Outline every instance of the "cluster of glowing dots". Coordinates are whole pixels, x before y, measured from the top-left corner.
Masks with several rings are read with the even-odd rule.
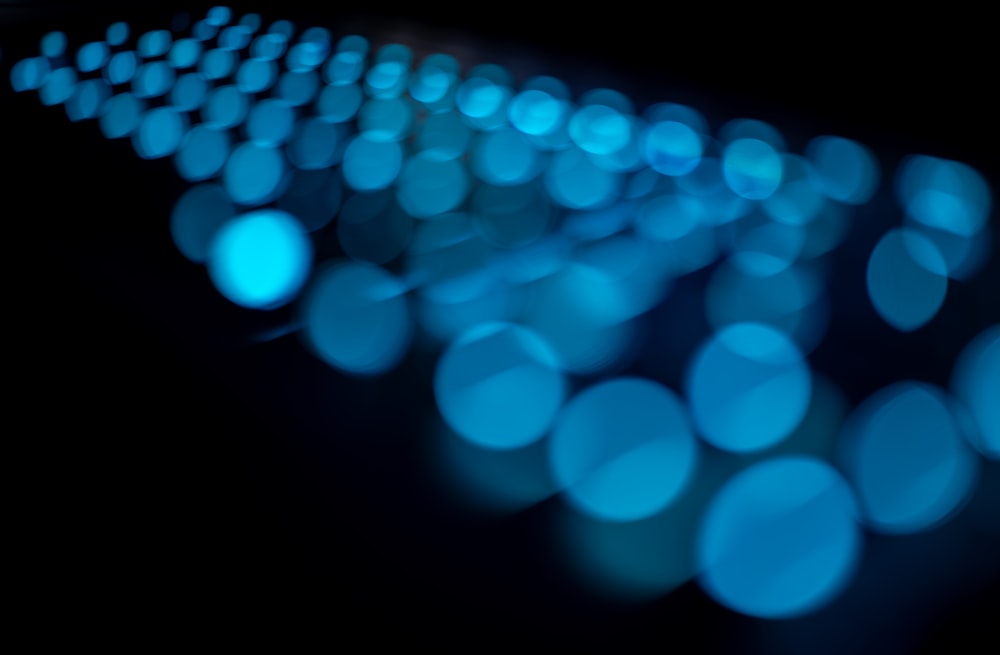
[[[574,98],[562,80],[540,75],[517,84],[508,69],[493,65],[464,66],[441,52],[416,62],[410,49],[397,43],[374,49],[366,39],[243,16],[219,6],[183,28],[134,34],[126,22],[111,24],[102,38],[72,45],[61,31],[43,36],[39,54],[12,64],[9,81],[16,91],[35,91],[44,106],[62,105],[71,121],[94,120],[108,139],[129,139],[139,158],[171,160],[178,175],[191,184],[171,212],[170,233],[182,256],[205,267],[213,286],[231,303],[261,312],[296,303],[303,343],[316,357],[345,375],[372,378],[402,366],[418,342],[437,349],[432,391],[443,426],[445,457],[468,494],[504,500],[509,510],[560,496],[579,559],[595,570],[608,592],[662,593],[692,577],[722,605],[752,616],[780,619],[819,610],[849,584],[861,553],[864,530],[906,534],[928,529],[952,517],[973,489],[980,455],[1000,459],[1000,334],[993,325],[969,343],[956,363],[949,390],[907,379],[875,393],[854,410],[839,436],[836,463],[811,455],[777,455],[778,448],[811,437],[808,415],[828,401],[807,358],[824,337],[828,310],[823,261],[848,236],[855,209],[870,202],[883,182],[878,160],[868,148],[845,137],[820,135],[795,154],[775,127],[750,118],[733,120],[713,130],[699,110],[665,102],[637,111],[628,96],[601,88]],[[970,280],[989,256],[991,196],[983,177],[965,164],[919,155],[901,163],[892,190],[903,220],[874,244],[867,266],[867,295],[878,316],[901,333],[918,330],[940,312],[950,280]],[[680,277],[710,267],[703,308],[710,330],[683,359],[682,389],[622,371],[635,359],[642,316],[662,305]],[[748,463],[733,471],[717,465],[719,452]]]

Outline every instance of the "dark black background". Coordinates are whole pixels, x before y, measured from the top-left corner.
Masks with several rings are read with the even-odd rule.
[[[61,106],[43,107],[34,93],[12,94],[8,71],[15,60],[38,53],[38,39],[52,28],[66,31],[72,47],[99,37],[113,20],[130,20],[135,30],[167,27],[178,10],[202,16],[209,2],[0,3],[0,135],[4,156],[2,221],[8,273],[7,350],[10,463],[18,480],[11,498],[18,521],[9,537],[24,548],[14,565],[27,617],[111,637],[127,624],[147,635],[188,634],[225,616],[300,617],[335,647],[354,637],[377,642],[393,637],[470,650],[509,643],[698,652],[788,651],[971,652],[977,636],[989,637],[986,617],[997,616],[996,566],[981,568],[999,539],[983,538],[969,564],[948,562],[950,538],[932,535],[900,540],[873,539],[864,577],[830,612],[776,627],[732,614],[689,584],[654,604],[630,607],[608,605],[576,588],[555,565],[544,539],[545,508],[495,520],[462,511],[439,493],[420,437],[430,401],[426,362],[414,353],[399,370],[377,381],[346,380],[314,361],[292,335],[263,343],[257,337],[289,323],[290,309],[262,315],[233,307],[215,292],[202,268],[182,259],[168,237],[169,210],[184,188],[168,161],[140,161],[127,142],[107,142],[93,122],[70,124]],[[685,101],[706,112],[716,129],[725,119],[748,116],[770,121],[785,133],[793,150],[818,133],[837,133],[871,144],[888,170],[906,153],[919,151],[975,165],[997,188],[997,103],[990,89],[995,61],[981,16],[903,14],[884,21],[830,6],[811,6],[808,13],[756,15],[757,9],[606,3],[543,13],[538,5],[481,3],[456,9],[390,2],[361,9],[288,1],[229,3],[236,11],[365,34],[384,42],[405,34],[417,51],[464,52],[463,64],[506,63],[519,75],[548,74],[567,80],[576,91],[603,86],[619,89],[642,103],[661,100]],[[907,375],[939,376],[966,340],[997,318],[997,261],[993,261],[978,286],[956,290],[951,322],[909,343],[918,349],[935,347],[941,363],[906,370],[907,345],[888,347]],[[898,375],[898,367],[876,372],[839,371],[857,398]],[[875,357],[893,333],[862,321],[867,356]]]

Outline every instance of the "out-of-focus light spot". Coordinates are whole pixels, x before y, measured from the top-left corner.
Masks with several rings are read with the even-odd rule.
[[[777,190],[782,180],[783,168],[781,158],[771,145],[759,139],[747,138],[740,138],[727,145],[723,154],[723,173],[725,181],[736,194],[752,200],[764,200]]]
[[[103,67],[108,60],[110,53],[107,43],[98,41],[85,44],[78,50],[76,60],[78,70],[83,73],[95,71]]]
[[[190,68],[196,65],[202,52],[202,44],[197,40],[189,38],[177,40],[172,46],[168,55],[168,59],[173,66],[178,69]]]
[[[651,198],[640,206],[635,218],[635,226],[637,233],[648,239],[663,241],[673,241],[690,233],[705,217],[705,206],[699,199],[683,194],[666,194]]]
[[[480,238],[470,217],[463,213],[452,213],[419,223],[407,253],[406,268],[408,277],[421,286],[420,293],[442,303],[455,303],[464,302],[480,296],[498,284],[495,273],[490,266],[491,249],[485,240]]]
[[[982,332],[966,345],[959,357],[952,372],[951,387],[953,392],[968,410],[975,425],[975,430],[966,435],[976,448],[986,456],[1000,461],[1000,385],[1000,325],[993,325]]]
[[[278,66],[274,61],[260,58],[252,58],[243,62],[237,72],[236,81],[237,88],[246,93],[260,93],[270,88],[274,83],[278,73]]]
[[[179,174],[185,179],[193,182],[200,181],[213,177],[221,171],[229,155],[230,143],[228,132],[222,127],[204,124],[196,126],[186,133],[176,153],[175,164]]]
[[[133,134],[133,145],[137,154],[144,159],[153,159],[165,157],[174,153],[178,147],[187,128],[187,122],[184,116],[171,107],[167,106],[153,109],[143,116],[138,128]]]
[[[471,163],[472,171],[482,180],[493,185],[515,185],[524,183],[535,177],[540,171],[541,165],[537,151],[520,133],[510,128],[501,128],[481,136],[474,148]]]
[[[940,252],[949,278],[966,281],[977,275],[984,265],[988,262],[992,248],[992,232],[988,224],[975,235],[970,237],[939,227],[930,227],[908,216],[904,222],[904,226],[917,232],[930,241]],[[931,272],[935,272],[932,267]]]
[[[513,187],[502,187],[485,184],[480,185],[476,190],[473,200],[475,211],[476,226],[483,238],[491,244],[504,248],[517,248],[522,247],[536,240],[548,231],[553,219],[551,206],[537,182]]]
[[[575,112],[569,123],[569,133],[574,142],[583,150],[593,154],[604,155],[616,152],[626,146],[632,136],[630,123],[627,118],[613,108],[602,105],[590,105],[582,107]]]
[[[918,532],[932,527],[948,519],[972,491],[978,470],[978,460],[964,439],[950,399],[939,389],[928,384],[904,381],[882,389],[865,400],[849,417],[840,437],[842,466],[857,492],[866,521],[875,531],[898,534]]]
[[[584,374],[595,373],[619,364],[633,337],[634,326],[625,320],[629,314],[629,304],[624,295],[629,292],[605,271],[592,266],[574,263],[536,282],[533,287],[530,302],[522,317],[524,324],[532,328],[550,343],[562,368],[570,372]]]
[[[975,235],[986,225],[990,214],[991,196],[989,188],[982,176],[968,165],[953,161],[925,156],[913,156],[904,161],[896,177],[896,195],[909,216],[920,223],[968,237]]]
[[[208,85],[202,76],[196,73],[189,73],[179,77],[170,92],[170,101],[173,106],[180,111],[195,111],[201,107],[208,93]]]
[[[328,83],[336,85],[353,84],[359,81],[364,72],[365,61],[363,53],[350,50],[339,52],[329,59],[323,71],[324,79]]]
[[[269,33],[279,35],[283,37],[289,41],[294,34],[295,29],[293,24],[287,20],[276,20],[269,28]]]
[[[764,142],[774,150],[780,152],[786,150],[786,144],[784,138],[778,130],[768,123],[752,119],[735,119],[722,126],[719,131],[719,141],[726,146],[738,140],[750,139]]]
[[[864,204],[870,200],[878,187],[881,177],[878,162],[870,150],[858,142],[841,137],[829,136],[821,136],[811,140],[806,149],[806,153],[813,165],[810,178],[814,188],[828,197],[843,203],[854,205]]]
[[[298,169],[293,172],[292,180],[287,189],[277,201],[278,208],[296,216],[307,230],[311,232],[321,229],[332,221],[339,209],[344,195],[343,185],[339,173],[331,169],[315,170],[306,170]]]
[[[400,145],[395,142],[377,142],[360,135],[353,139],[344,152],[342,166],[345,181],[354,189],[360,191],[372,191],[388,187],[399,175],[403,162],[403,154]]]
[[[144,111],[144,103],[131,94],[126,92],[111,97],[105,104],[101,111],[99,122],[100,128],[105,137],[110,139],[128,136],[137,128]]]
[[[114,46],[118,46],[123,45],[130,35],[130,29],[127,23],[119,21],[112,24],[106,29],[105,38],[109,45]]]
[[[358,132],[375,141],[396,141],[406,138],[409,134],[414,116],[413,109],[407,101],[401,98],[371,99],[361,107],[358,116]]]
[[[320,94],[317,103],[317,112],[325,119],[332,122],[346,122],[354,117],[361,105],[363,98],[363,92],[358,85],[350,83],[339,85],[327,85]]]
[[[644,143],[637,136],[645,133],[648,127],[644,120],[631,115],[625,116],[629,126],[628,130],[629,138],[623,147],[610,153],[600,154],[591,154],[596,164],[610,171],[633,172],[646,168],[647,163],[644,157]]]
[[[144,64],[140,67],[132,81],[132,89],[137,98],[153,98],[161,96],[169,92],[175,81],[175,71],[166,61],[153,61]]]
[[[566,384],[549,347],[543,339],[529,329],[509,323],[489,323],[472,329],[454,341],[442,355],[435,372],[434,391],[438,407],[447,424],[464,438],[482,447],[498,449],[511,449],[525,446],[541,438],[547,431],[563,402]]]
[[[674,121],[654,123],[647,130],[643,136],[645,158],[653,169],[664,175],[677,176],[685,175],[697,167],[703,152],[701,138],[687,125]]]
[[[185,257],[194,262],[201,263],[207,258],[210,245],[218,229],[226,222],[235,216],[235,209],[231,200],[222,188],[215,184],[202,184],[190,188],[178,199],[171,214],[170,229],[174,244]]]
[[[283,55],[287,46],[287,38],[277,34],[270,33],[261,35],[254,39],[251,45],[250,50],[251,57],[260,59],[271,60],[275,60]]]
[[[806,159],[793,155],[784,155],[783,159],[783,174],[781,184],[775,192],[763,201],[763,206],[768,215],[780,223],[788,225],[805,225],[813,222],[823,206],[825,199],[812,180],[814,168]]]
[[[338,239],[345,253],[353,259],[378,264],[385,264],[399,256],[409,244],[413,231],[413,219],[399,207],[387,189],[369,194],[356,194],[346,202],[338,217],[337,229]]]
[[[536,282],[554,274],[566,266],[570,260],[571,247],[569,238],[560,233],[547,235],[505,253],[504,264],[501,270],[504,280],[515,285],[521,285]]]
[[[365,76],[365,90],[371,98],[392,98],[397,97],[405,90],[408,80],[408,74],[407,64],[402,61],[392,60],[386,60],[374,64],[367,72]]]
[[[457,89],[456,104],[461,113],[466,117],[472,127],[482,130],[490,130],[498,128],[506,122],[507,106],[510,95],[509,89],[483,77],[470,77]]]
[[[262,209],[239,216],[226,222],[219,228],[211,242],[207,262],[208,272],[215,286],[227,299],[243,307],[267,310],[285,305],[298,294],[310,271],[313,255],[311,242],[296,219],[287,213],[274,209]]]
[[[464,199],[469,189],[469,177],[463,165],[456,160],[436,160],[417,154],[404,164],[397,183],[397,198],[403,209],[413,216],[419,218],[428,218],[449,212],[458,206]]]
[[[45,105],[50,106],[63,103],[71,97],[76,87],[78,78],[75,69],[64,67],[52,71],[38,90],[40,102]]]
[[[273,98],[268,98],[259,102],[250,110],[246,123],[247,137],[256,144],[264,146],[275,146],[284,143],[290,136],[294,127],[295,113],[292,107],[284,100]]]
[[[219,27],[228,24],[232,16],[230,8],[223,6],[216,6],[209,9],[205,20],[210,24]]]
[[[319,77],[314,71],[294,72],[290,71],[282,74],[278,82],[277,95],[295,106],[307,104],[314,99],[319,89],[320,81]]]
[[[699,584],[716,600],[729,608],[750,616],[774,619],[800,616],[823,607],[842,591],[855,571],[861,554],[862,536],[856,522],[857,503],[849,487],[835,469],[818,459],[793,456],[765,460],[746,469],[729,480],[712,501],[703,520],[697,546],[700,567]]]
[[[797,346],[783,333],[767,325],[747,322],[730,325],[720,330],[700,346],[688,363],[686,375],[686,390],[696,424],[705,440],[723,450],[740,453],[758,451],[774,445],[786,438],[801,422],[809,405],[811,394],[811,376],[809,368]]]
[[[388,272],[375,265],[357,262],[337,264],[320,274],[305,300],[304,338],[322,360],[340,370],[351,374],[368,376],[381,374],[395,367],[407,352],[412,336],[411,316],[402,284]]]
[[[110,84],[115,85],[127,83],[132,80],[138,68],[139,62],[138,58],[133,51],[126,51],[117,53],[111,57],[104,69],[104,76]]]
[[[218,44],[220,48],[236,51],[243,50],[250,42],[252,35],[251,29],[241,25],[234,25],[225,28],[219,33]]]
[[[638,378],[617,378],[588,388],[569,401],[556,420],[550,441],[550,458],[555,476],[569,501],[580,510],[606,520],[631,521],[647,518],[670,504],[684,488],[693,473],[697,458],[696,443],[689,419],[682,403],[670,390],[652,381]]]
[[[800,349],[806,352],[813,350],[825,336],[829,315],[823,282],[819,274],[811,269],[797,265],[786,268],[772,275],[764,276],[749,274],[731,259],[716,268],[709,279],[704,294],[706,316],[711,326],[718,330],[732,324],[748,322],[766,324],[792,337]]]
[[[439,54],[433,54],[424,59],[420,67],[410,79],[409,86],[410,95],[413,99],[422,104],[431,112],[440,111],[450,108],[454,102],[454,97],[460,69],[458,61],[449,55]]]
[[[140,36],[137,43],[137,49],[140,55],[144,58],[150,58],[162,56],[168,52],[172,42],[172,36],[169,30],[155,30],[146,33]]]
[[[310,71],[320,66],[325,60],[329,51],[329,42],[307,41],[301,42],[292,47],[287,55],[286,62],[290,71],[299,72]]]
[[[463,155],[468,147],[472,136],[472,130],[464,123],[459,115],[452,111],[428,115],[418,130],[415,141],[418,152],[429,159],[442,160],[454,159]]]
[[[802,251],[805,240],[805,227],[774,222],[767,222],[751,228],[736,237],[733,244],[732,262],[745,273],[761,277],[771,276],[786,269],[796,261]]]
[[[202,116],[206,125],[218,128],[230,128],[240,124],[247,114],[249,102],[246,95],[233,85],[220,86],[211,91],[202,109]]]
[[[290,162],[298,168],[309,170],[325,168],[337,163],[342,152],[342,142],[343,130],[341,126],[327,122],[317,117],[311,117],[297,124],[287,146],[287,154]]]
[[[219,80],[231,74],[235,66],[237,57],[233,51],[217,48],[207,51],[202,57],[199,64],[199,70],[206,79],[211,80]]]
[[[881,318],[898,330],[906,332],[918,329],[931,320],[942,306],[947,292],[948,281],[944,259],[932,242],[918,232],[904,228],[890,230],[875,246],[868,261],[866,281],[869,298]]]
[[[252,143],[244,143],[236,148],[231,154],[223,170],[223,182],[225,188],[235,202],[245,205],[259,205],[269,202],[279,195],[286,180],[286,163],[280,152],[276,148],[262,146]]]
[[[560,204],[571,209],[595,209],[608,205],[620,196],[622,181],[621,175],[602,169],[590,160],[585,153],[575,147],[555,153],[546,171],[545,178],[546,187],[551,197]]]
[[[20,60],[11,67],[10,79],[13,90],[17,92],[39,89],[46,81],[50,73],[50,66],[48,60],[42,56]]]
[[[852,224],[850,213],[844,205],[829,202],[823,204],[813,221],[808,226],[802,253],[802,259],[814,259],[830,252],[842,243],[849,231]]]
[[[259,14],[251,13],[241,17],[239,24],[245,26],[250,29],[251,32],[256,32],[260,29],[261,23],[261,18]]]
[[[630,234],[620,234],[584,245],[577,250],[576,257],[581,263],[595,267],[606,274],[624,290],[621,294],[623,318],[628,319],[634,318],[652,309],[662,301],[669,287],[672,265],[650,244]]]
[[[42,56],[50,58],[55,58],[61,56],[65,51],[67,45],[67,41],[65,33],[58,31],[53,31],[48,33],[42,37],[40,44],[41,52]]]
[[[626,230],[635,212],[635,208],[632,203],[625,201],[620,201],[603,208],[597,209],[572,212],[565,216],[561,226],[563,233],[577,240],[586,241],[601,239]]]
[[[196,22],[192,28],[192,37],[200,41],[203,42],[213,39],[218,32],[218,26],[214,25],[203,19]]]
[[[99,116],[104,104],[112,95],[110,87],[104,79],[87,79],[77,86],[71,98],[67,100],[65,107],[70,121],[76,121],[95,118]]]
[[[565,109],[564,104],[544,91],[529,89],[518,94],[511,101],[508,108],[509,120],[515,128],[526,134],[533,135],[544,135],[554,130],[562,120]]]

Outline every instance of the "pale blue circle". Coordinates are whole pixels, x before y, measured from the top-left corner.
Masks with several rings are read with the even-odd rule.
[[[173,242],[180,252],[189,260],[200,263],[206,259],[210,245],[218,229],[236,214],[233,203],[224,190],[216,184],[201,184],[192,187],[183,194],[175,204],[171,214],[170,227]]]
[[[929,227],[938,228],[967,237],[974,237],[988,224],[992,202],[990,189],[982,175],[968,165],[954,161],[921,155],[908,157],[901,165],[895,181],[897,199],[911,218]]]
[[[568,127],[571,138],[584,151],[598,155],[605,155],[619,151],[629,143],[631,136],[631,126],[628,119],[621,113],[610,107],[598,104],[583,107],[577,110],[570,120]]]
[[[267,33],[256,38],[252,43],[250,49],[250,53],[253,58],[269,60],[274,60],[280,57],[284,53],[287,46],[287,38],[279,34]]]
[[[262,146],[252,143],[244,143],[236,148],[231,154],[223,170],[223,184],[227,191],[235,202],[246,205],[255,205],[267,203],[276,197],[285,178],[286,164],[280,152],[274,148]]]
[[[200,41],[189,38],[185,38],[176,41],[171,48],[167,58],[174,67],[179,69],[192,67],[196,65],[202,53],[202,46]]]
[[[370,67],[365,75],[365,88],[369,96],[373,98],[391,98],[399,96],[406,86],[408,75],[407,65],[403,62],[392,60],[385,60],[377,63]]]
[[[688,125],[675,121],[661,121],[649,127],[644,136],[644,155],[651,168],[664,175],[679,176],[689,173],[697,167],[701,160],[703,152],[702,142],[697,133]]]
[[[622,178],[620,174],[608,171],[598,166],[583,152],[576,148],[568,148],[555,154],[550,162],[545,175],[545,183],[550,196],[558,203],[571,209],[594,209],[606,206],[619,197],[622,185]]]
[[[155,30],[143,34],[139,38],[137,45],[137,49],[140,55],[144,58],[154,58],[166,54],[170,47],[172,42],[172,34],[167,30]]]
[[[351,50],[342,50],[329,59],[324,69],[324,79],[328,82],[335,85],[348,85],[359,81],[365,69],[364,53]]]
[[[184,116],[171,107],[165,106],[151,110],[143,116],[137,130],[132,135],[134,149],[139,156],[145,159],[153,159],[165,157],[174,153],[178,147],[187,129],[187,122]]]
[[[319,75],[312,70],[300,72],[289,71],[282,74],[278,81],[276,92],[277,96],[286,100],[294,106],[304,105],[312,101],[315,97],[319,89],[320,83]]]
[[[118,21],[114,23],[107,28],[105,37],[108,43],[113,46],[118,46],[123,44],[128,38],[130,33],[130,29],[127,23]]]
[[[225,25],[231,20],[231,11],[228,7],[222,6],[215,6],[208,10],[205,21],[209,24],[218,27]]]
[[[65,33],[58,31],[52,31],[43,36],[40,43],[41,53],[44,57],[53,58],[61,56],[65,51],[67,44],[67,39]]]
[[[952,376],[952,390],[969,411],[976,427],[975,433],[968,435],[972,443],[986,456],[1000,461],[1000,385],[1000,325],[994,325],[984,330],[965,346],[956,363]]]
[[[416,137],[416,148],[425,157],[439,160],[454,159],[460,157],[466,152],[472,137],[472,130],[462,120],[460,115],[452,110],[428,115],[420,127]]]
[[[39,89],[46,81],[50,73],[50,65],[46,57],[35,57],[21,60],[15,63],[11,68],[10,78],[12,89],[17,92]]]
[[[63,103],[71,97],[76,87],[78,77],[74,68],[64,67],[52,71],[38,90],[40,102],[45,105],[50,106]]]
[[[857,569],[862,549],[862,534],[857,524],[857,504],[850,488],[836,470],[820,460],[802,456],[790,456],[761,461],[738,473],[723,486],[710,503],[701,525],[696,548],[698,564],[701,570],[698,581],[702,588],[719,603],[735,611],[758,618],[777,619],[797,617],[821,608],[842,592]]]
[[[943,304],[947,293],[948,281],[945,261],[933,243],[924,236],[913,230],[904,228],[891,230],[885,234],[872,251],[868,262],[866,280],[868,295],[873,306],[881,318],[897,330],[906,332],[918,329],[933,319]]]
[[[472,443],[490,449],[511,449],[523,447],[541,438],[549,428],[563,402],[566,391],[566,383],[549,346],[532,331],[524,327],[508,323],[487,323],[471,329],[456,339],[446,350],[439,361],[434,375],[434,392],[437,405],[444,419],[455,432]]]
[[[616,378],[587,388],[570,400],[558,415],[549,442],[550,463],[556,479],[569,501],[580,511],[607,521],[633,521],[647,518],[669,506],[685,488],[692,477],[697,460],[697,446],[690,420],[683,404],[671,390],[653,381],[639,378]]]
[[[105,103],[112,95],[111,90],[106,81],[100,78],[84,80],[77,86],[72,97],[66,103],[65,107],[70,120],[75,121],[96,118],[100,113]]]
[[[136,98],[129,92],[113,95],[105,104],[101,112],[99,123],[100,128],[105,137],[110,139],[128,136],[137,128],[144,111],[144,105],[142,101]]]
[[[427,218],[449,212],[456,208],[464,199],[469,190],[470,182],[464,166],[457,160],[436,160],[418,154],[406,161],[397,183],[397,198],[402,208],[415,218]]]
[[[345,180],[353,189],[361,191],[370,191],[386,188],[397,178],[402,167],[403,153],[400,145],[396,142],[377,142],[360,135],[347,146],[343,156],[342,168]]]
[[[978,459],[965,439],[951,399],[936,387],[921,382],[903,381],[882,389],[868,398],[851,414],[840,435],[840,457],[845,473],[857,492],[866,522],[873,530],[893,534],[915,533],[936,526],[950,518],[972,491],[978,472]]]
[[[169,92],[175,81],[175,70],[165,61],[153,61],[142,65],[137,71],[132,80],[133,93],[140,98],[152,98],[164,95]]]
[[[204,124],[200,124],[188,131],[178,148],[175,158],[175,165],[181,177],[192,182],[200,181],[213,177],[221,171],[229,155],[230,143],[228,132],[223,128]]]
[[[349,83],[333,84],[326,86],[320,94],[317,103],[317,112],[327,120],[334,122],[344,122],[353,118],[360,108],[363,98],[363,92],[357,84]]]
[[[413,122],[413,110],[408,102],[401,98],[376,98],[368,101],[360,109],[358,116],[358,132],[375,141],[395,141],[403,139],[408,135]]]
[[[181,111],[193,111],[202,106],[208,92],[208,84],[200,74],[194,73],[188,73],[179,77],[170,92],[170,102],[177,109]]]
[[[783,173],[783,165],[780,157],[772,145],[758,139],[750,138],[741,138],[730,143],[723,152],[723,176],[729,187],[738,195],[751,200],[763,200],[775,192],[781,184]]]
[[[298,123],[295,127],[287,148],[287,154],[290,161],[297,168],[311,170],[326,168],[335,164],[340,153],[341,127],[323,120],[317,117],[312,117]]]
[[[832,136],[820,136],[809,142],[806,153],[813,164],[810,180],[815,188],[826,196],[843,203],[855,205],[864,204],[871,199],[878,187],[880,176],[878,163],[871,151],[859,143],[845,138]]]
[[[803,419],[810,402],[812,391],[810,370],[797,346],[783,333],[768,325],[744,322],[728,325],[703,342],[689,362],[686,374],[686,390],[696,424],[702,437],[711,444],[721,449],[738,453],[759,451],[777,444],[790,435]]]
[[[282,144],[291,136],[295,121],[295,111],[286,101],[275,98],[268,98],[259,102],[250,110],[246,123],[247,137],[254,143],[264,146],[276,146]]]
[[[246,93],[259,93],[267,90],[273,85],[278,73],[278,65],[272,60],[261,58],[251,58],[243,62],[237,72],[236,81],[237,88]]]
[[[211,242],[207,259],[208,272],[216,288],[229,300],[240,306],[256,309],[273,309],[288,303],[297,294],[304,283],[311,267],[313,254],[311,241],[297,220],[287,213],[274,209],[262,209],[239,216],[226,222],[219,228]]]
[[[512,125],[523,133],[531,135],[542,135],[547,134],[555,130],[563,118],[564,104],[544,91],[536,89],[529,89],[518,94],[512,99],[508,108],[509,119]]]
[[[246,94],[233,85],[224,85],[213,89],[209,94],[201,111],[203,120],[206,125],[219,128],[229,128],[234,127],[242,123],[249,109],[249,101]]]
[[[524,183],[536,176],[540,169],[538,153],[522,134],[511,128],[501,128],[483,135],[475,146],[471,162],[471,167],[476,176],[486,182],[496,185],[515,185]]]
[[[250,42],[252,32],[247,26],[239,25],[233,25],[225,28],[220,32],[218,40],[219,47],[230,50],[238,51],[247,46]]]
[[[104,75],[110,84],[115,85],[127,83],[132,80],[139,66],[139,60],[134,51],[125,51],[114,54],[108,62],[104,70]]]
[[[207,51],[202,57],[199,64],[199,69],[206,79],[213,80],[221,79],[231,74],[235,65],[237,57],[234,51],[218,48]]]
[[[78,70],[83,73],[95,71],[103,67],[109,58],[110,52],[107,43],[98,41],[85,44],[78,50],[76,60]]]
[[[412,336],[411,318],[404,287],[395,277],[376,265],[358,262],[336,264],[319,275],[304,303],[304,337],[318,356],[327,363],[344,372],[364,376],[379,375],[397,366],[407,352]]]

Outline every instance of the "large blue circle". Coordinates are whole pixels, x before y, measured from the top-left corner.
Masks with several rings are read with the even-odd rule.
[[[855,571],[860,557],[862,538],[856,522],[856,503],[849,487],[837,472],[827,464],[811,457],[793,456],[761,461],[731,478],[713,499],[703,519],[697,545],[697,554],[700,568],[699,583],[714,599],[733,610],[755,617],[772,619],[796,617],[819,609],[841,592]]]
[[[601,519],[615,521],[632,521],[649,517],[667,507],[684,489],[693,474],[697,458],[697,443],[684,405],[672,391],[653,381],[637,378],[619,378],[594,385],[574,397],[562,410],[553,429],[549,445],[550,462],[556,479],[571,503],[580,510]]]
[[[702,436],[711,444],[721,449],[739,453],[757,451],[775,445],[791,434],[804,417],[811,398],[811,375],[800,351],[786,335],[772,327],[756,323],[736,323],[721,329],[699,348],[688,365],[686,390],[696,424]]]
[[[563,402],[565,391],[565,382],[549,346],[531,330],[514,324],[498,322],[484,324],[471,329],[455,340],[443,354],[435,371],[434,384],[435,399],[443,417],[450,427],[467,440],[486,448],[507,449],[523,447],[541,438],[549,428]]]
[[[228,299],[241,306],[257,309],[273,309],[289,302],[298,292],[307,278],[312,262],[312,244],[299,222],[292,216],[280,210],[264,209],[251,212],[228,221],[220,227],[212,241],[208,254],[207,265],[210,276],[217,289]]]

